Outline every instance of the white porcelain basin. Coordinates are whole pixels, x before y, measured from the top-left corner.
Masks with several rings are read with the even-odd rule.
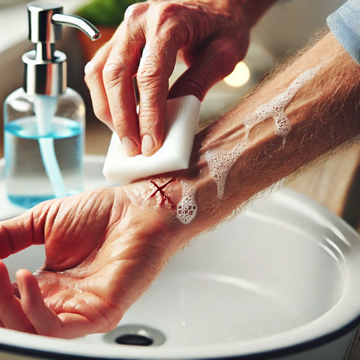
[[[289,190],[283,190],[258,203],[233,221],[193,241],[191,245],[174,257],[166,269],[149,290],[126,314],[116,330],[109,334],[97,334],[73,341],[49,338],[0,329],[0,349],[20,353],[53,358],[67,356],[120,359],[203,359],[236,357],[241,359],[260,358],[272,359],[287,354],[283,359],[332,360],[342,359],[352,339],[355,328],[359,322],[360,308],[360,241],[358,235],[341,220],[313,202]],[[37,245],[5,260],[12,276],[18,268],[27,268],[34,272],[43,262],[43,248]],[[154,340],[153,346],[132,346],[116,344],[114,340],[123,333],[137,335]],[[101,161],[87,161],[88,170],[101,183]]]

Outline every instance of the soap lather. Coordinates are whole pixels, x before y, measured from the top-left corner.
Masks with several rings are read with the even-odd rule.
[[[25,53],[22,58],[25,65],[24,86],[8,96],[4,105],[5,157],[6,161],[5,176],[7,191],[10,201],[26,207],[31,207],[44,200],[62,197],[79,192],[83,190],[83,171],[82,166],[84,142],[85,107],[81,96],[73,90],[67,87],[67,72],[66,55],[59,51],[55,50],[55,43],[62,37],[62,25],[72,26],[84,32],[90,39],[95,40],[100,37],[100,33],[91,23],[75,15],[63,15],[63,6],[51,4],[33,2],[28,5],[29,39],[35,46],[35,50]]]

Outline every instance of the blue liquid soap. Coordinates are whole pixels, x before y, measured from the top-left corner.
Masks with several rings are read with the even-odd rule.
[[[75,121],[60,117],[55,116],[52,120],[51,125],[51,130],[44,136],[40,135],[38,122],[36,116],[32,116],[9,122],[5,126],[6,186],[9,200],[15,204],[29,208],[43,201],[55,198],[54,179],[52,184],[45,168],[41,152],[40,145],[42,139],[43,144],[47,141],[49,148],[54,148],[58,166],[62,176],[58,179],[63,183],[59,186],[65,186],[67,196],[78,193],[83,190],[83,168],[82,164],[83,144],[83,130],[81,124]]]

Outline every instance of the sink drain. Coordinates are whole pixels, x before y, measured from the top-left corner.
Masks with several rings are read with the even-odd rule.
[[[122,345],[143,346],[157,346],[162,345],[165,341],[165,337],[162,333],[157,330],[150,328],[146,326],[138,325],[123,325],[125,326],[120,326],[105,335],[104,338],[105,342],[110,343],[114,343]]]
[[[150,338],[145,336],[134,334],[124,334],[126,335],[121,335],[115,339],[115,342],[122,345],[126,345],[145,346],[150,346],[155,342]]]

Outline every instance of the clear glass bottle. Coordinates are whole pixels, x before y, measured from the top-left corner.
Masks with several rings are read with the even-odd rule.
[[[8,197],[11,202],[29,208],[45,200],[51,199],[56,197],[55,187],[60,184],[52,183],[45,167],[41,152],[40,139],[47,139],[53,142],[54,151],[61,174],[61,180],[66,190],[66,196],[83,191],[83,169],[82,160],[84,148],[85,107],[81,96],[75,91],[69,88],[63,93],[57,97],[55,114],[51,122],[51,130],[44,135],[40,135],[38,122],[34,109],[34,101],[37,95],[29,95],[21,88],[8,96],[4,105],[4,150],[6,162],[5,169],[5,178]]]
[[[76,16],[63,14],[63,7],[59,5],[35,2],[28,4],[29,34],[29,39],[35,46],[35,50],[25,53],[22,57],[25,67],[24,86],[9,95],[4,104],[5,172],[6,187],[9,200],[15,204],[27,207],[31,207],[45,200],[63,197],[77,193],[83,190],[83,168],[82,164],[84,145],[85,107],[81,96],[73,90],[67,87],[67,72],[66,55],[55,49],[56,42],[62,39],[62,25],[68,25],[79,29],[86,33],[93,41],[100,37],[99,31],[91,24],[85,20]]]

